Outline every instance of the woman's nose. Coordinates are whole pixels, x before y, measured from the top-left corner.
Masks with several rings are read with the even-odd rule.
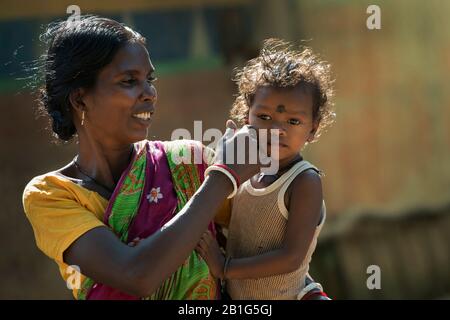
[[[146,102],[150,102],[154,104],[155,103],[157,99],[157,95],[156,88],[151,84],[146,82],[144,86],[144,89],[141,96],[141,99]]]

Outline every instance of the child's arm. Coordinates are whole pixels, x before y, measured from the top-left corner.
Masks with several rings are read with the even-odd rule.
[[[315,171],[309,170],[296,177],[291,185],[291,196],[288,210],[289,216],[286,234],[283,246],[279,249],[268,252],[257,256],[235,259],[231,259],[227,267],[225,278],[230,279],[236,279],[259,278],[292,272],[299,268],[306,255],[314,235],[317,226],[319,222],[322,204],[322,189],[320,177]],[[225,259],[218,248],[217,244],[210,234],[206,233],[203,237],[198,246],[198,250],[208,264],[214,276],[223,278],[223,268]]]

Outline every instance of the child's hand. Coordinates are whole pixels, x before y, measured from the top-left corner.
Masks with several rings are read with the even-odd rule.
[[[220,249],[216,240],[212,235],[209,230],[204,233],[197,246],[196,250],[206,262],[208,265],[211,273],[214,277],[219,278],[223,278],[223,270],[225,259]]]

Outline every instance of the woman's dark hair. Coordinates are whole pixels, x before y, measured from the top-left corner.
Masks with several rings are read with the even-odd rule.
[[[99,72],[112,61],[118,50],[125,45],[132,42],[138,42],[145,45],[145,38],[130,28],[116,21],[106,18],[88,15],[89,16],[80,16],[80,20],[58,22],[50,24],[40,38],[47,46],[46,52],[42,57],[41,69],[45,84],[39,90],[39,109],[45,114],[49,115],[53,132],[60,140],[67,141],[71,140],[76,133],[76,129],[73,120],[72,108],[70,100],[71,91],[81,88],[89,89],[94,86]]]

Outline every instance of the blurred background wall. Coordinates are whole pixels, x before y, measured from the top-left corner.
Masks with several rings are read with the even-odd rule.
[[[0,287],[0,299],[63,299],[71,297],[54,264],[36,248],[31,227],[25,217],[21,202],[23,188],[32,177],[63,166],[71,160],[76,151],[76,144],[60,145],[52,143],[45,119],[36,118],[35,103],[24,68],[43,51],[38,36],[49,21],[67,18],[66,8],[73,4],[79,5],[82,14],[93,13],[103,15],[128,24],[147,37],[150,55],[157,70],[158,105],[149,139],[170,139],[173,129],[184,128],[193,131],[194,120],[203,120],[203,129],[216,128],[223,129],[236,89],[231,79],[233,69],[257,54],[262,40],[269,37],[278,37],[308,45],[332,64],[336,82],[336,123],[314,144],[307,147],[305,157],[325,171],[324,194],[328,211],[328,219],[311,266],[311,275],[323,284],[327,293],[336,299],[448,298],[450,293],[450,28],[447,15],[450,10],[450,2],[435,0],[360,1],[352,0],[265,0],[207,1],[155,0],[37,1],[1,0],[0,5],[0,133],[0,198],[4,209],[0,216],[1,246],[0,271],[3,275]],[[366,28],[367,6],[377,4],[381,10],[381,30],[370,30]],[[378,265],[381,271],[381,290],[368,290],[366,283],[369,265]]]

